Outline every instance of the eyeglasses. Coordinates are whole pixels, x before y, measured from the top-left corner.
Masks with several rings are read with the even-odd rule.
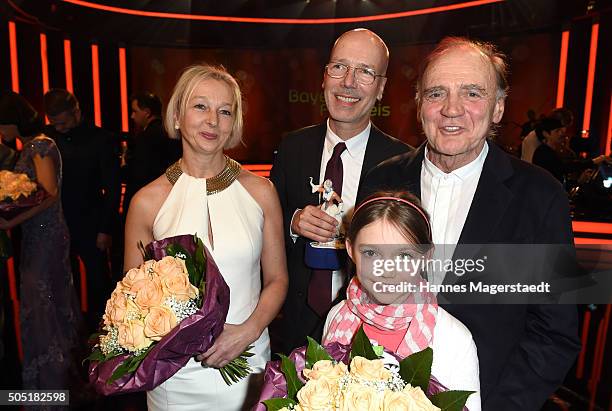
[[[365,67],[358,67],[337,62],[331,62],[325,66],[326,73],[329,77],[337,79],[343,78],[349,73],[349,68],[354,68],[355,78],[357,82],[363,85],[369,85],[373,83],[377,77],[386,77],[383,75],[377,74],[373,69]]]

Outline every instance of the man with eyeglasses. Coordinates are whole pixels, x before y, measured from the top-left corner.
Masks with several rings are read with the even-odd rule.
[[[327,242],[335,236],[338,222],[319,208],[319,198],[309,187],[310,177],[321,183],[333,176],[333,190],[341,196],[344,212],[352,212],[361,180],[370,169],[392,156],[410,151],[410,147],[398,140],[383,133],[370,122],[373,105],[382,98],[385,85],[389,54],[387,46],[379,36],[367,29],[355,29],[342,34],[335,43],[328,63],[325,67],[322,86],[329,116],[326,122],[289,133],[281,142],[271,173],[271,178],[276,187],[283,207],[289,275],[289,290],[283,310],[282,341],[284,351],[306,344],[306,335],[320,340],[326,315],[337,297],[343,298],[342,290],[348,276],[341,270],[312,270],[304,264],[304,251],[308,242]]]

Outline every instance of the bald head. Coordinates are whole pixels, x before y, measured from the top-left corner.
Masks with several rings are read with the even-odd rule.
[[[342,46],[346,42],[357,43],[366,51],[373,54],[372,56],[377,63],[377,73],[385,75],[388,66],[389,58],[389,52],[388,48],[382,39],[375,33],[367,29],[359,28],[344,32],[335,42],[331,52],[330,60],[334,61],[334,52],[337,48]]]

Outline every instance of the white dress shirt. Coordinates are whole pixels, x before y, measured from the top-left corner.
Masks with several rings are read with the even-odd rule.
[[[342,193],[341,197],[343,202],[343,221],[345,225],[349,221],[354,208],[367,144],[371,128],[371,123],[369,123],[364,130],[355,136],[344,141],[331,130],[328,119],[324,147],[321,161],[319,182],[323,183],[327,164],[332,155],[335,145],[342,142],[346,143],[346,150],[341,154],[341,158],[343,165],[343,176]],[[332,301],[337,298],[339,290],[341,289],[347,276],[342,270],[335,270],[332,276]],[[346,227],[342,227],[341,232],[346,233]]]
[[[443,172],[428,159],[428,148],[426,147],[420,179],[421,183],[421,198],[422,204],[430,216],[433,242],[435,246],[434,259],[451,259],[454,252],[455,246],[458,242],[470,209],[488,151],[488,145],[486,141],[484,146],[477,158],[468,164],[449,173]],[[430,273],[430,282],[437,284],[442,283],[445,273]]]
[[[342,187],[343,213],[343,220],[345,224],[350,220],[355,204],[366,149],[371,128],[371,121],[362,132],[344,141],[331,130],[328,119],[327,124],[327,128],[320,167],[319,181],[314,181],[315,184],[322,183],[324,179],[327,163],[331,157],[336,144],[343,142],[346,144],[346,150],[341,154],[341,158],[343,165],[343,182]],[[347,274],[338,270],[333,272],[332,279],[332,301],[336,298],[340,289],[343,285]],[[292,231],[291,224],[289,228],[291,236],[294,242],[297,237]],[[346,232],[346,227],[342,227],[340,232]]]

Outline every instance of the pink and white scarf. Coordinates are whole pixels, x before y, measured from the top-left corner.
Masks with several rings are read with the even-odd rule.
[[[335,341],[347,345],[351,344],[353,337],[361,325],[365,323],[380,330],[397,331],[406,330],[404,337],[395,353],[402,358],[431,346],[437,317],[438,307],[436,303],[419,304],[413,303],[386,305],[381,305],[374,303],[362,288],[356,275],[351,281],[347,290],[347,299],[330,323],[329,328],[323,342],[327,344]]]

